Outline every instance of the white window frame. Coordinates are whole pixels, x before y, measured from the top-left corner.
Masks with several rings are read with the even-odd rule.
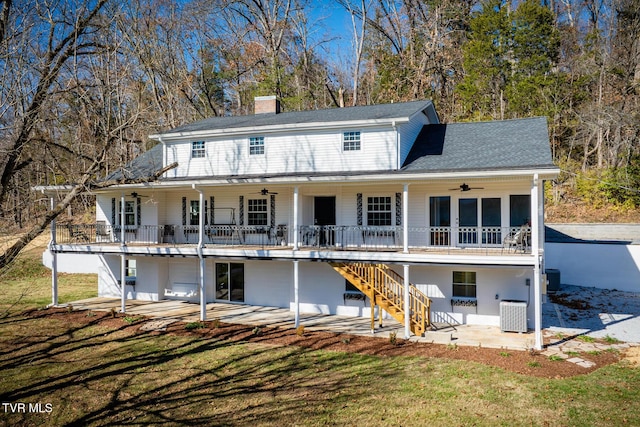
[[[120,226],[131,227],[138,225],[137,218],[137,200],[124,200],[124,220],[122,217],[122,207],[119,202],[119,208],[117,218],[118,222]]]
[[[343,151],[361,151],[361,131],[346,131],[342,133],[342,145]]]
[[[269,215],[268,206],[268,202],[266,198],[258,198],[254,199],[247,199],[247,224],[250,226],[268,226],[268,213]],[[264,218],[264,220],[257,221],[260,218]]]
[[[137,277],[137,260],[135,259],[126,259],[125,262],[126,262],[125,267],[126,277],[130,277],[133,278]]]
[[[390,196],[382,195],[375,195],[373,196],[367,196],[366,203],[367,225],[370,226],[391,226],[395,223],[393,221],[395,207],[394,204],[394,198]],[[371,222],[380,222],[380,216],[374,221],[370,218],[370,214],[377,214],[389,214],[389,219],[388,224],[376,224]],[[386,205],[386,200],[382,201],[379,199],[388,199],[388,210],[370,209],[372,206],[380,208],[382,205]]]
[[[190,200],[189,206],[188,217],[188,221],[189,225],[193,226],[197,226],[201,224],[199,224],[200,212],[200,204],[199,200]]]
[[[206,146],[205,141],[192,141],[191,144],[191,158],[194,159],[205,158],[206,156]]]
[[[477,297],[477,273],[472,271],[453,271],[452,276],[452,297],[458,299],[464,299],[475,300]],[[464,292],[464,295],[460,295],[455,293],[456,287],[461,287],[473,287],[474,292],[472,293],[476,295],[470,296],[470,292]],[[462,281],[456,281],[456,274],[460,274],[464,276]]]
[[[249,138],[249,155],[265,155],[265,138],[262,136],[255,136]]]

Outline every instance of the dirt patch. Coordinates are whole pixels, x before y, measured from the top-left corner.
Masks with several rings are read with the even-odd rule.
[[[165,334],[237,342],[249,342],[280,346],[295,346],[316,350],[337,351],[385,357],[410,356],[429,358],[442,358],[471,361],[501,368],[509,371],[532,376],[550,378],[562,378],[588,373],[600,367],[617,362],[621,358],[618,353],[603,352],[596,354],[580,354],[581,358],[595,362],[595,367],[585,368],[569,362],[551,359],[535,351],[504,350],[476,347],[411,342],[398,338],[392,343],[390,339],[328,332],[306,331],[285,328],[228,324],[215,321],[189,324],[177,322],[165,326],[163,330],[147,331],[142,327],[153,320],[137,317],[133,318],[114,313],[103,312],[69,311],[65,309],[50,309],[26,313],[32,317],[45,317],[59,319],[71,325],[98,324],[102,326],[128,332],[132,335],[141,334]],[[633,357],[640,358],[640,349],[633,349],[638,350]]]
[[[560,293],[556,294],[549,294],[549,300],[554,303],[562,305],[566,307],[571,308],[577,310],[588,310],[592,308],[591,304],[588,301],[580,299],[576,299],[571,295],[564,293]]]
[[[630,347],[626,352],[624,356],[624,360],[628,361],[631,365],[637,368],[640,368],[640,347]]]

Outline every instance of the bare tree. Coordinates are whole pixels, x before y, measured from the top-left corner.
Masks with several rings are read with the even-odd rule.
[[[5,29],[7,36],[5,42],[0,46],[4,74],[10,84],[4,85],[1,92],[3,109],[0,113],[4,128],[0,134],[3,159],[0,164],[0,208],[4,205],[16,174],[33,162],[28,149],[34,142],[35,130],[42,117],[42,110],[55,91],[60,89],[58,81],[65,66],[79,57],[92,54],[98,46],[85,38],[86,34],[96,30],[99,12],[109,0],[99,0],[82,4],[72,4],[65,2],[51,4],[43,2],[26,2],[13,9],[13,14],[9,13],[9,23]]]

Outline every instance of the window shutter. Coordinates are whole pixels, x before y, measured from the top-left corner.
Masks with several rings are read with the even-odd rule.
[[[111,225],[114,226],[116,225],[116,198],[112,198],[111,201]]]
[[[275,227],[276,219],[276,212],[275,195],[271,193],[270,198],[270,215],[271,215],[270,219],[270,223],[271,227]]]
[[[244,225],[244,196],[239,196],[239,225],[242,226]]]
[[[141,224],[141,199],[139,196],[136,200],[136,208],[137,226],[139,227]]]
[[[396,226],[398,226],[402,225],[402,194],[400,193],[395,193],[395,213],[396,217],[395,222]]]
[[[185,226],[187,225],[187,201],[186,197],[182,197],[182,225]]]
[[[363,198],[362,193],[357,193],[357,225],[362,227],[363,223]]]
[[[214,201],[215,203],[214,196],[210,196],[209,201],[209,225],[214,225],[215,223],[215,215],[214,211],[215,207]]]

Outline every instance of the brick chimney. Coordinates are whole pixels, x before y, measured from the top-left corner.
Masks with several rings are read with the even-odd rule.
[[[273,113],[274,114],[280,113],[280,102],[275,95],[270,96],[259,96],[254,98],[254,110],[255,114]]]

